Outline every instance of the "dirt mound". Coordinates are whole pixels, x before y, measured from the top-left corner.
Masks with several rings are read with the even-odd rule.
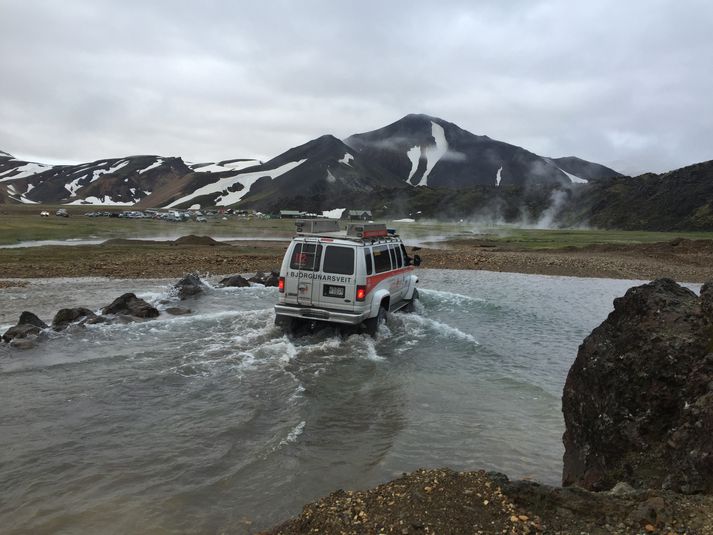
[[[188,236],[183,236],[173,241],[173,245],[178,245],[185,246],[183,245],[198,246],[227,246],[227,244],[218,241],[208,236],[186,235]]]
[[[531,533],[539,528],[539,521],[520,510],[502,493],[500,488],[483,471],[458,473],[450,470],[420,470],[367,491],[357,492],[340,490],[314,503],[307,505],[300,516],[268,532],[273,535],[319,533],[323,534],[412,533]]]
[[[106,246],[125,246],[148,245],[163,245],[172,243],[173,242],[168,242],[153,240],[130,239],[122,238],[114,238],[104,241],[99,245]]]
[[[420,470],[366,491],[337,491],[304,507],[300,515],[266,532],[272,535],[332,534],[347,535],[387,533],[409,535],[439,534],[521,534],[525,533],[627,535],[634,533],[713,533],[713,496],[685,496],[668,491],[637,491],[623,485],[608,493],[590,492],[577,487],[559,488],[527,481],[511,481],[502,474],[481,471],[463,472],[441,470]]]

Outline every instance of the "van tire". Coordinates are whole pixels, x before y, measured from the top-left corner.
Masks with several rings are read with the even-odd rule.
[[[373,337],[375,337],[378,331],[379,326],[387,323],[387,310],[384,306],[380,306],[377,316],[368,319],[364,321],[364,325],[367,333]]]
[[[275,326],[281,329],[287,334],[293,334],[295,327],[295,323],[296,323],[294,318],[288,316],[276,315],[275,320]]]
[[[414,289],[413,295],[411,299],[409,300],[407,305],[406,305],[401,309],[406,313],[411,313],[415,312],[415,308],[416,302],[419,298],[419,294],[417,289]]]

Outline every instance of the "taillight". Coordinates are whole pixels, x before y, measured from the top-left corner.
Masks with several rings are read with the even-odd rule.
[[[285,278],[283,277],[279,277],[278,284],[278,290],[280,293],[284,293],[285,285]]]
[[[366,286],[360,286],[357,286],[356,295],[356,301],[364,301],[366,296]]]

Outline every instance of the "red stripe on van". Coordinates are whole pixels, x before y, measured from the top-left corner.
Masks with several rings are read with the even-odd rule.
[[[399,274],[415,270],[413,266],[408,266],[400,269],[385,272],[370,276],[367,277],[366,282],[366,294],[368,295],[370,291],[374,289],[380,282],[393,276]]]

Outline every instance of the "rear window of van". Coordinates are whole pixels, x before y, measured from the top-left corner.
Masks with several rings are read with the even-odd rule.
[[[322,251],[322,246],[318,244],[308,244],[297,242],[294,247],[291,258],[290,267],[291,269],[311,271],[315,271],[319,270]]]
[[[354,263],[355,255],[353,247],[327,246],[325,249],[324,257],[323,272],[328,273],[350,275],[354,274]]]

